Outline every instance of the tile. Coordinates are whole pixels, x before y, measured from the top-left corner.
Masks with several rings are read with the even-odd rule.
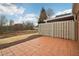
[[[78,56],[79,56],[79,40],[78,42],[70,40],[60,39],[62,38],[55,38],[45,37],[41,37],[39,38],[38,38],[28,41],[15,45],[2,50],[0,50],[0,55],[13,56],[11,55],[20,56],[67,56],[74,55],[75,57],[75,55]]]

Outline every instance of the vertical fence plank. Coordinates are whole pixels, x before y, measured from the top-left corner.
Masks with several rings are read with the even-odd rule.
[[[63,20],[61,23],[61,32],[62,30],[61,34],[61,38],[63,38]]]
[[[39,30],[38,28],[39,34],[44,35],[48,35],[49,36],[62,38],[66,39],[70,39],[74,40],[75,38],[75,25],[73,24],[75,24],[73,20],[69,20],[71,21],[61,21],[57,22],[45,23],[39,24]]]

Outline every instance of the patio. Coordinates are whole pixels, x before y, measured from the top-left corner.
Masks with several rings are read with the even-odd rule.
[[[79,41],[67,40],[56,38],[48,37],[44,36],[40,36],[42,37],[34,38],[33,39],[23,42],[22,42],[18,44],[11,46],[8,47],[0,50],[0,55],[3,56],[79,56]]]

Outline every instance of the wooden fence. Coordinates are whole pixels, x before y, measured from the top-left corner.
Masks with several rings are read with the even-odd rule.
[[[38,28],[39,34],[44,35],[46,35],[54,37],[62,38],[66,39],[75,40],[75,22],[72,20],[69,20],[65,21],[61,21],[53,22],[43,23],[39,24],[39,30]]]

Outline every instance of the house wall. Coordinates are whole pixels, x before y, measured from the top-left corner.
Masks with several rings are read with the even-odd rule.
[[[39,31],[38,29],[39,33],[39,34],[44,35],[55,37],[67,39],[75,40],[75,28],[74,21],[72,20],[68,20],[70,21],[62,21],[54,22],[44,23],[40,23],[39,26]]]
[[[77,29],[78,41],[79,39],[79,13],[77,16]]]
[[[75,32],[76,40],[79,40],[79,3],[73,3],[73,7],[72,11],[74,16],[75,23],[75,27],[76,31]]]
[[[79,10],[79,3],[73,3],[73,5],[72,10],[73,14],[77,14]]]

